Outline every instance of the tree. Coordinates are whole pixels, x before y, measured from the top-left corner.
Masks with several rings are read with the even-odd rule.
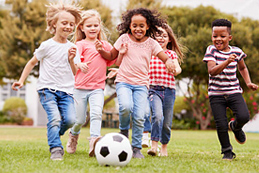
[[[45,31],[46,27],[45,16],[46,11],[45,4],[47,4],[47,0],[39,1],[33,1],[29,3],[27,0],[12,0],[6,2],[12,4],[12,10],[1,20],[2,28],[0,28],[0,38],[1,36],[0,45],[0,51],[1,57],[0,57],[5,74],[4,76],[7,78],[11,78],[15,79],[19,78],[24,66],[33,55],[34,50],[40,45],[40,43],[51,36]],[[31,74],[38,77],[38,68],[34,68]]]

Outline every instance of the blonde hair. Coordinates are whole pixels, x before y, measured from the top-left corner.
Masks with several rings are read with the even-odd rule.
[[[183,52],[185,48],[178,42],[178,40],[175,35],[172,29],[168,24],[164,23],[163,23],[161,27],[162,28],[168,33],[169,39],[171,42],[170,41],[167,45],[167,49],[172,50],[176,52],[179,58],[179,61],[180,63],[183,62],[184,56]]]
[[[86,38],[86,36],[84,32],[82,32],[81,28],[83,25],[85,21],[86,20],[92,17],[95,17],[99,20],[100,24],[100,32],[98,34],[97,39],[102,40],[107,40],[107,35],[105,34],[109,31],[103,26],[103,23],[102,23],[100,14],[95,10],[94,9],[90,9],[90,10],[83,11],[82,14],[82,18],[81,20],[76,27],[74,37],[73,39],[75,43],[76,42]]]
[[[81,12],[80,10],[81,8],[75,4],[64,4],[61,2],[56,4],[49,3],[51,4],[45,6],[48,8],[46,14],[46,18],[47,26],[46,31],[49,31],[51,34],[55,34],[56,30],[56,28],[54,26],[55,23],[57,22],[59,13],[63,11],[65,11],[72,14],[75,18],[75,24],[77,25],[81,19]]]

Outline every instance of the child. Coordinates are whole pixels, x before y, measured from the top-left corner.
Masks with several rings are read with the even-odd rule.
[[[239,84],[239,80],[237,79],[236,74],[237,67],[245,82],[248,87],[253,90],[257,90],[258,88],[257,84],[252,83],[249,74],[249,72],[245,64],[244,59],[247,55],[239,48],[229,45],[229,41],[233,40],[232,39],[231,30],[231,22],[225,19],[218,19],[212,22],[212,38],[213,45],[208,46],[203,61],[207,63],[208,70],[209,76],[209,81],[208,92],[210,104],[215,121],[219,140],[220,141],[222,154],[224,154],[222,159],[226,160],[230,160],[234,159],[236,155],[232,151],[232,146],[230,143],[228,132],[228,127],[232,130],[238,143],[243,144],[246,142],[246,138],[245,134],[241,128],[249,121],[249,112],[246,104],[242,96],[243,91]],[[226,113],[226,109],[228,107],[231,109],[236,118],[236,119],[228,123]]]
[[[89,156],[92,157],[94,156],[94,147],[96,143],[100,138],[101,125],[102,121],[102,113],[104,101],[104,92],[106,76],[106,68],[114,63],[114,61],[110,61],[103,59],[101,55],[98,52],[95,47],[95,41],[98,40],[102,42],[102,48],[107,51],[111,51],[112,47],[106,40],[106,36],[104,32],[101,20],[100,14],[95,10],[87,10],[82,13],[82,19],[76,28],[75,37],[76,44],[78,48],[80,56],[83,57],[83,62],[89,63],[89,70],[87,74],[83,73],[84,66],[79,66],[79,69],[75,77],[75,86],[74,95],[76,102],[75,106],[76,110],[76,122],[72,128],[69,134],[69,139],[67,145],[67,153],[72,153],[76,152],[77,142],[83,124],[85,124],[86,120],[87,105],[89,102],[90,110],[90,135]]]
[[[103,50],[101,42],[97,41],[96,43],[96,47],[103,57],[107,59],[113,59],[117,57],[120,49],[123,45],[127,44],[127,51],[123,56],[115,83],[116,81],[116,91],[119,103],[119,116],[120,124],[119,126],[121,133],[128,137],[128,134],[130,126],[130,114],[132,117],[132,136],[133,158],[144,158],[141,152],[141,141],[143,130],[145,108],[147,104],[148,84],[148,79],[149,63],[152,55],[158,56],[166,65],[169,72],[175,72],[175,68],[172,62],[164,52],[159,44],[155,40],[151,38],[158,30],[156,26],[161,26],[164,20],[158,17],[161,16],[154,11],[143,8],[139,8],[137,9],[130,10],[122,15],[123,22],[116,27],[120,32],[121,35],[114,45],[114,48],[109,52]]]
[[[150,116],[150,112],[149,99],[148,101],[145,112],[144,119],[144,128],[142,140],[142,147],[145,148],[149,147],[150,146],[150,142],[149,133],[151,133],[151,127]]]
[[[161,34],[158,33],[154,36],[163,49],[166,54],[176,63],[177,67],[177,73],[173,74],[166,72],[166,67],[159,58],[153,56],[150,63],[149,80],[150,85],[149,88],[149,100],[151,112],[151,142],[151,149],[149,149],[147,153],[150,155],[155,156],[157,155],[158,141],[160,141],[162,145],[161,146],[160,156],[168,156],[167,149],[167,145],[170,140],[172,123],[173,115],[173,110],[175,99],[175,80],[174,75],[181,73],[181,69],[178,61],[182,61],[183,57],[183,53],[181,52],[181,48],[174,35],[173,31],[169,25],[163,24],[159,29],[161,32]],[[177,53],[180,57],[178,59]]]
[[[35,65],[40,61],[39,80],[38,78],[37,89],[41,103],[47,114],[48,121],[47,128],[48,144],[50,148],[51,156],[51,160],[62,160],[64,153],[62,144],[60,138],[66,131],[69,128],[74,124],[75,116],[74,101],[72,96],[74,85],[74,76],[77,70],[76,64],[81,61],[74,44],[67,40],[68,36],[73,32],[74,28],[81,18],[80,9],[74,5],[63,4],[51,4],[46,7],[48,7],[46,15],[47,27],[46,31],[48,31],[55,36],[41,43],[40,47],[36,49],[32,58],[26,65],[18,82],[14,82],[12,86],[13,91],[23,87],[23,83]]]

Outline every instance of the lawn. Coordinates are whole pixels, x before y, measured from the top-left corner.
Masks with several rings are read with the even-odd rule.
[[[141,149],[146,159],[132,159],[126,167],[105,167],[99,166],[97,160],[88,156],[88,149],[89,143],[87,139],[89,135],[89,128],[83,128],[79,140],[78,149],[76,153],[71,155],[66,153],[63,161],[54,161],[50,160],[50,154],[48,151],[46,132],[46,128],[18,127],[0,126],[0,173],[44,172],[49,173],[71,173],[69,172],[84,173],[126,172],[133,173],[159,172],[164,173],[168,172],[187,173],[192,173],[196,172],[203,173],[229,173],[231,172],[236,173],[259,172],[259,134],[255,133],[247,133],[247,142],[243,145],[238,144],[234,138],[232,132],[229,132],[232,144],[237,157],[234,161],[223,161],[220,152],[220,147],[215,130],[209,131],[176,130],[172,131],[172,136],[171,141],[168,146],[169,157],[154,157],[147,155],[147,149]],[[110,129],[102,128],[102,135],[112,132],[118,132],[118,129]],[[68,139],[68,132],[61,138],[64,147]]]

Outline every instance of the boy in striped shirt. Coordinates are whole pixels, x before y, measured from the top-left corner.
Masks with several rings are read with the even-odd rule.
[[[246,104],[242,96],[243,91],[239,84],[236,74],[237,68],[242,76],[248,88],[254,90],[258,90],[258,85],[252,83],[249,74],[249,72],[245,64],[244,59],[247,56],[240,48],[229,45],[229,40],[230,42],[232,38],[231,31],[231,22],[225,19],[218,19],[212,22],[212,39],[213,45],[208,46],[203,61],[207,63],[208,70],[209,76],[209,81],[208,92],[210,104],[215,121],[217,130],[218,137],[221,145],[221,150],[224,155],[222,159],[227,160],[231,160],[235,158],[235,153],[232,152],[232,146],[230,143],[228,132],[228,128],[233,131],[236,141],[241,144],[245,144],[246,138],[245,134],[241,128],[249,121],[249,112]],[[231,109],[236,119],[228,123],[226,112],[227,107]]]

